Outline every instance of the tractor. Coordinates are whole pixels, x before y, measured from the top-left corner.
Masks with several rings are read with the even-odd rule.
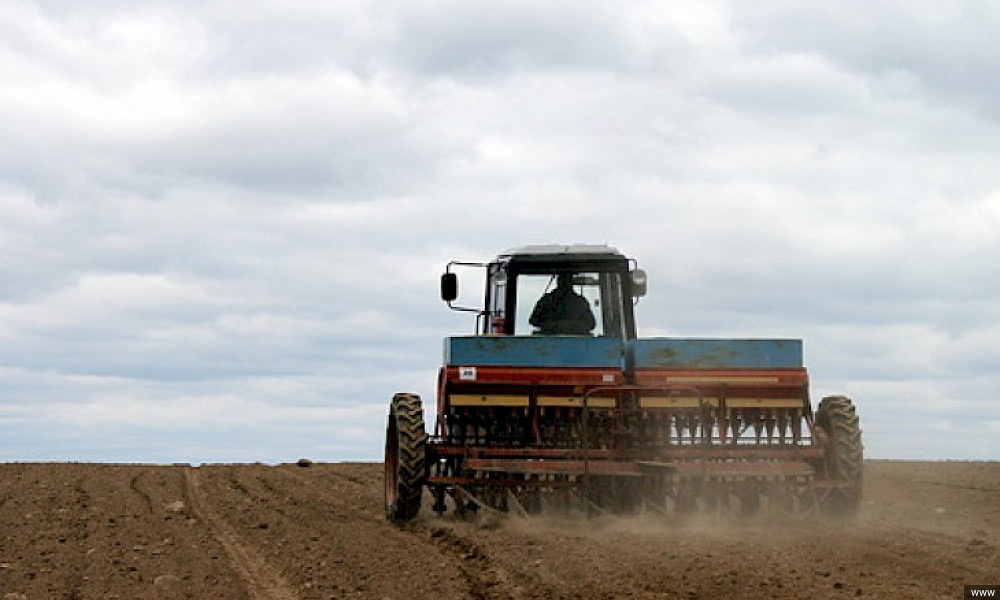
[[[434,429],[426,432],[422,399],[414,393],[396,393],[390,403],[385,443],[385,513],[390,522],[405,523],[415,518],[426,495],[438,515],[451,511],[463,516],[489,510],[527,515],[547,511],[624,514],[646,512],[668,515],[701,512],[752,514],[760,511],[852,515],[860,508],[863,442],[853,401],[842,395],[827,396],[812,410],[800,339],[638,338],[633,308],[647,292],[647,274],[631,259],[609,245],[526,245],[508,250],[487,263],[452,261],[441,278],[441,296],[450,308],[476,314],[476,334],[445,337],[438,379]],[[482,306],[459,305],[459,274],[472,269],[486,285]]]

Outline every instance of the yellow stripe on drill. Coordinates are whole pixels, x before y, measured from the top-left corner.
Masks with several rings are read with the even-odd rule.
[[[717,407],[719,404],[718,398],[712,397],[670,396],[643,396],[640,400],[640,408],[696,408],[704,406],[711,407]]]
[[[578,396],[539,396],[537,400],[538,406],[553,407],[582,407],[583,403],[582,398]],[[587,402],[587,406],[591,408],[614,408],[617,404],[615,398],[607,397],[590,397]]]
[[[800,408],[804,407],[804,401],[800,399],[778,398],[731,398],[726,401],[727,407],[732,408]]]
[[[528,395],[513,394],[488,394],[484,395],[470,394],[454,394],[450,396],[450,401],[452,406],[494,406],[517,407],[526,407],[530,404]]]

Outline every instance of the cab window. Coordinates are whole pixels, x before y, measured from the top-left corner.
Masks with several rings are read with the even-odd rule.
[[[622,330],[620,310],[620,285],[616,273],[582,272],[564,275],[571,276],[571,293],[578,298],[572,301],[578,304],[576,311],[582,310],[584,304],[593,317],[593,327],[587,331],[579,322],[580,318],[578,313],[574,325],[554,326],[546,330],[541,313],[546,312],[546,305],[568,300],[557,291],[559,284],[559,275],[554,273],[538,274],[520,274],[517,279],[517,301],[514,332],[520,335],[541,335],[555,333],[575,335],[607,336],[622,337]],[[552,296],[552,300],[543,300],[547,294]],[[535,324],[531,322],[533,313],[536,317]]]

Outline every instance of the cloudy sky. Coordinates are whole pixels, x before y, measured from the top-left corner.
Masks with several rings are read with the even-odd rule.
[[[379,459],[387,402],[395,391],[416,391],[431,400],[443,335],[472,332],[469,316],[448,311],[437,297],[438,276],[450,259],[484,260],[513,245],[553,242],[608,243],[635,257],[650,276],[650,295],[638,304],[640,335],[802,337],[815,396],[846,392],[858,403],[869,457],[1000,459],[1000,116],[1000,7],[994,2],[841,1],[503,1],[247,1],[5,0],[0,12],[0,461],[45,460],[199,462]]]

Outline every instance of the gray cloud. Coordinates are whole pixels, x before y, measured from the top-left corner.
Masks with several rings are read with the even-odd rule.
[[[902,2],[881,2],[876,5],[856,2],[825,6],[776,1],[750,6],[734,6],[738,19],[743,23],[752,48],[768,53],[799,52],[823,56],[849,70],[869,74],[891,89],[918,87],[930,92],[929,99],[936,102],[968,104],[996,118],[997,64],[990,58],[1000,49],[994,33],[1000,21],[1000,15],[990,2],[966,2],[952,6],[918,5]]]
[[[647,335],[803,337],[816,395],[846,391],[858,398],[870,454],[883,457],[996,458],[999,414],[989,401],[998,381],[1000,181],[994,170],[997,145],[989,26],[998,16],[988,4],[938,6],[685,3],[567,4],[311,3],[136,3],[92,0],[78,3],[13,2],[0,9],[0,127],[5,139],[0,155],[0,459],[204,461],[379,457],[385,402],[399,389],[432,397],[443,335],[472,332],[470,319],[448,311],[436,298],[437,275],[449,259],[482,260],[521,242],[610,242],[636,257],[651,276],[651,294],[639,304],[640,330]]]

